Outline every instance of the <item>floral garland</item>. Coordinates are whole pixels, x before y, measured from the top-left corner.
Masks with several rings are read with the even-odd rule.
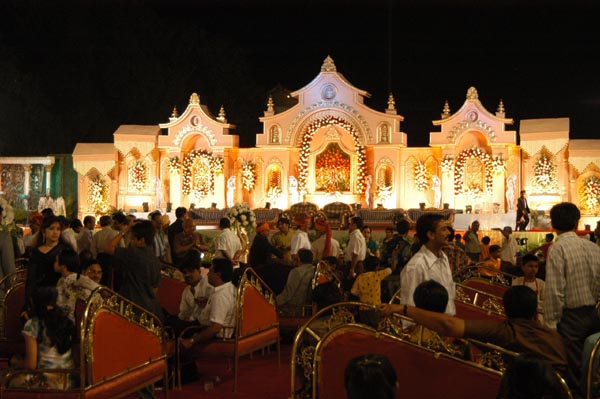
[[[595,176],[591,176],[584,181],[580,189],[580,204],[586,209],[590,212],[598,213],[600,202],[600,179]]]
[[[255,171],[256,169],[256,164],[252,161],[244,161],[242,165],[242,181],[243,189],[249,192],[254,188],[257,176]]]
[[[142,161],[136,161],[129,169],[129,174],[131,186],[138,191],[143,191],[146,187],[148,179],[148,173],[146,164]]]
[[[492,160],[492,167],[494,171],[495,174],[501,174],[505,169],[505,162],[499,155]]]
[[[363,194],[365,189],[366,167],[366,155],[365,148],[360,143],[358,135],[353,126],[353,125],[341,118],[330,115],[328,115],[323,118],[315,121],[311,123],[307,126],[306,131],[303,135],[298,166],[298,189],[300,193],[305,193],[307,188],[308,174],[308,160],[310,149],[310,145],[312,137],[317,130],[325,126],[338,125],[349,132],[353,139],[356,150],[357,158],[357,176],[356,189],[359,194]]]
[[[108,187],[105,181],[100,176],[96,176],[90,180],[88,188],[88,201],[89,211],[95,214],[106,214],[110,208],[108,204]]]
[[[415,184],[418,191],[425,191],[428,187],[428,174],[426,166],[423,162],[419,161],[414,165],[414,172]]]
[[[169,162],[168,166],[170,175],[171,174],[179,174],[181,170],[181,165],[180,160],[178,156],[174,156],[169,158]]]
[[[540,192],[548,192],[555,191],[558,187],[558,183],[556,175],[556,166],[552,160],[545,154],[542,154],[534,164],[534,183],[537,187]]]
[[[452,171],[452,168],[454,163],[451,157],[445,157],[441,162],[441,169],[442,173],[446,175],[450,175]]]
[[[241,204],[237,203],[232,207],[228,209],[224,216],[230,220],[232,229],[243,229],[247,232],[253,231],[256,227],[256,218],[255,214],[249,207],[246,203]]]
[[[464,177],[464,170],[467,159],[479,159],[484,164],[485,170],[485,191],[491,192],[493,188],[493,177],[494,169],[492,160],[489,154],[474,146],[474,147],[462,151],[456,161],[455,167],[454,188],[455,195],[469,192],[473,192],[474,188],[470,187],[466,190],[463,191]],[[483,191],[483,188],[479,187],[479,191]]]
[[[201,198],[210,193],[214,193],[214,176],[223,172],[224,162],[223,157],[215,156],[210,152],[203,150],[195,150],[188,153],[183,162],[183,175],[182,192],[185,196],[191,194],[192,180],[192,168],[196,159],[198,158],[208,161],[209,171],[205,176],[199,176],[195,177],[198,181],[203,183],[201,187],[195,187],[195,193],[196,197]]]

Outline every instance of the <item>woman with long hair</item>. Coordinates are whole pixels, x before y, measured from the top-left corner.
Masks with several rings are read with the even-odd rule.
[[[54,263],[57,256],[64,246],[61,240],[61,226],[60,222],[56,216],[52,215],[45,217],[42,221],[36,244],[32,250],[30,256],[27,269],[26,294],[26,310],[28,313],[33,310],[33,305],[32,300],[35,289],[39,287],[45,287],[50,286],[55,287],[61,275],[54,271]]]

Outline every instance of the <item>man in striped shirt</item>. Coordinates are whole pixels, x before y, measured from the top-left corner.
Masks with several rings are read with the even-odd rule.
[[[600,247],[588,240],[578,237],[575,232],[580,218],[580,212],[576,205],[566,202],[554,205],[550,212],[552,227],[556,230],[558,237],[555,243],[549,248],[546,269],[546,285],[544,297],[544,321],[550,328],[557,329],[565,342],[570,367],[578,382],[581,374],[581,368],[583,345],[587,336],[600,331],[600,319],[595,308],[600,292]]]

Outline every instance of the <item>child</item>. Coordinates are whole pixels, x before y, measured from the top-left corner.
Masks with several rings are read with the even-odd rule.
[[[502,263],[501,258],[501,247],[497,245],[492,245],[489,249],[490,255],[488,259],[478,264],[485,267],[479,267],[479,272],[481,276],[487,277],[491,277],[496,275],[497,273],[492,270],[494,269],[500,271]]]
[[[539,259],[534,254],[528,254],[523,257],[521,269],[523,273],[523,276],[514,278],[512,282],[512,286],[519,285],[524,285],[529,287],[536,292],[538,300],[538,319],[542,322],[543,306],[543,302],[545,283],[544,281],[536,277],[539,267]]]
[[[76,303],[78,299],[84,301],[88,299],[91,293],[99,284],[84,275],[79,274],[79,257],[77,253],[69,247],[65,247],[57,256],[54,265],[54,271],[62,275],[56,285],[58,295],[57,300],[57,305],[64,309],[71,321],[75,322],[75,313]]]
[[[379,268],[379,258],[372,256],[367,256],[364,261],[364,272],[356,277],[350,293],[359,297],[360,302],[367,303],[378,307],[382,303],[381,292],[381,281],[391,274],[393,269],[389,267],[382,269]],[[370,310],[361,311],[361,319],[366,323],[376,328],[379,321],[379,314],[376,314]],[[395,268],[395,261],[391,266]]]

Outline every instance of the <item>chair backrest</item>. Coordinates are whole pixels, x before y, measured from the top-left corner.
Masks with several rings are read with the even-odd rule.
[[[22,341],[23,339],[21,332],[23,326],[20,319],[20,315],[23,310],[25,303],[25,282],[27,275],[27,269],[21,269],[9,274],[0,280],[0,284],[5,286],[6,293],[2,301],[2,323],[0,323],[0,339]]]
[[[496,296],[486,291],[482,291],[473,287],[464,285],[460,283],[456,283],[456,291],[455,302],[457,309],[456,316],[463,318],[467,318],[486,319],[490,317],[495,320],[503,320],[506,318],[501,297]]]
[[[584,343],[582,358],[582,378],[580,385],[586,394],[586,398],[592,398],[600,395],[600,377],[599,373],[600,353],[600,333],[596,333],[587,337]]]
[[[178,315],[180,310],[181,297],[183,292],[187,286],[187,284],[173,278],[162,275],[157,292],[157,298],[162,308],[163,308],[171,315]]]
[[[278,326],[279,322],[276,304],[276,295],[260,277],[256,273],[252,268],[247,267],[244,272],[241,278],[236,299],[236,334],[238,339]]]

